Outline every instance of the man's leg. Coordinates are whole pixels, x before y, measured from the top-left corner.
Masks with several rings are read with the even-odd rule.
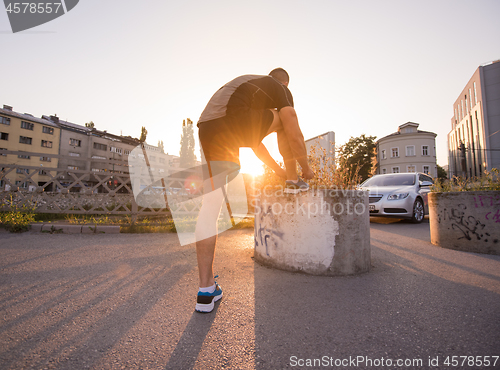
[[[274,116],[273,121],[269,129],[267,135],[273,132],[277,132],[278,145],[280,153],[284,160],[285,168],[287,176],[287,180],[295,181],[298,180],[297,167],[297,162],[294,157],[284,130],[278,112],[275,110],[271,110]]]
[[[200,288],[212,286],[214,283],[213,264],[218,231],[217,224],[222,205],[224,200],[224,195],[220,187],[212,191],[205,191],[202,206],[199,213],[195,232],[196,240],[196,248],[198,264],[200,283]],[[214,179],[210,178],[204,181],[204,189],[213,189],[212,184],[212,179],[216,184],[222,180],[217,178]]]

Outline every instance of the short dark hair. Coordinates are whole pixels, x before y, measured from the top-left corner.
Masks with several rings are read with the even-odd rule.
[[[277,68],[273,70],[268,74],[272,77],[283,83],[288,83],[289,81],[289,76],[287,72],[282,68]]]

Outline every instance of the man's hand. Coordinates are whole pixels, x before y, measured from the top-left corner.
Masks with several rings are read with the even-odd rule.
[[[257,148],[253,148],[253,150],[257,157],[275,172],[278,176],[283,178],[286,179],[287,177],[285,170],[284,170],[276,163],[262,143],[260,143]]]
[[[274,169],[275,174],[282,178],[286,180],[287,179],[287,175],[285,170],[280,167]]]
[[[302,177],[305,179],[310,179],[314,178],[315,174],[314,173],[311,169],[312,168],[308,167],[306,168],[302,168]]]

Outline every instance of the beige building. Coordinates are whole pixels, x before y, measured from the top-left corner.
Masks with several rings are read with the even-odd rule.
[[[428,174],[433,177],[437,177],[437,166],[436,159],[435,138],[437,134],[430,132],[418,130],[419,123],[408,122],[399,126],[398,131],[382,138],[377,141],[376,170],[377,174],[412,172],[420,172]]]
[[[500,60],[478,67],[453,105],[454,115],[451,120],[451,130],[448,136],[449,170],[449,177],[458,176],[474,177],[482,175],[483,171],[495,168],[500,168]]]
[[[58,168],[58,159],[52,156],[58,156],[60,141],[60,128],[48,120],[37,118],[27,113],[22,114],[14,111],[11,106],[4,105],[0,112],[0,151],[16,151],[21,152],[16,154],[0,154],[0,165],[5,164],[20,166],[14,169],[5,169],[6,173],[0,181],[0,189],[16,187],[33,190],[38,186],[42,186],[50,180],[49,173],[55,176],[55,171],[49,171],[44,168]]]

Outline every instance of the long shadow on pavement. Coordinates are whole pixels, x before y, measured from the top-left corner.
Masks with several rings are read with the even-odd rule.
[[[215,304],[214,310],[210,313],[203,314],[194,312],[181,337],[165,368],[166,369],[193,369],[206,337],[215,319],[220,302],[220,301]]]

